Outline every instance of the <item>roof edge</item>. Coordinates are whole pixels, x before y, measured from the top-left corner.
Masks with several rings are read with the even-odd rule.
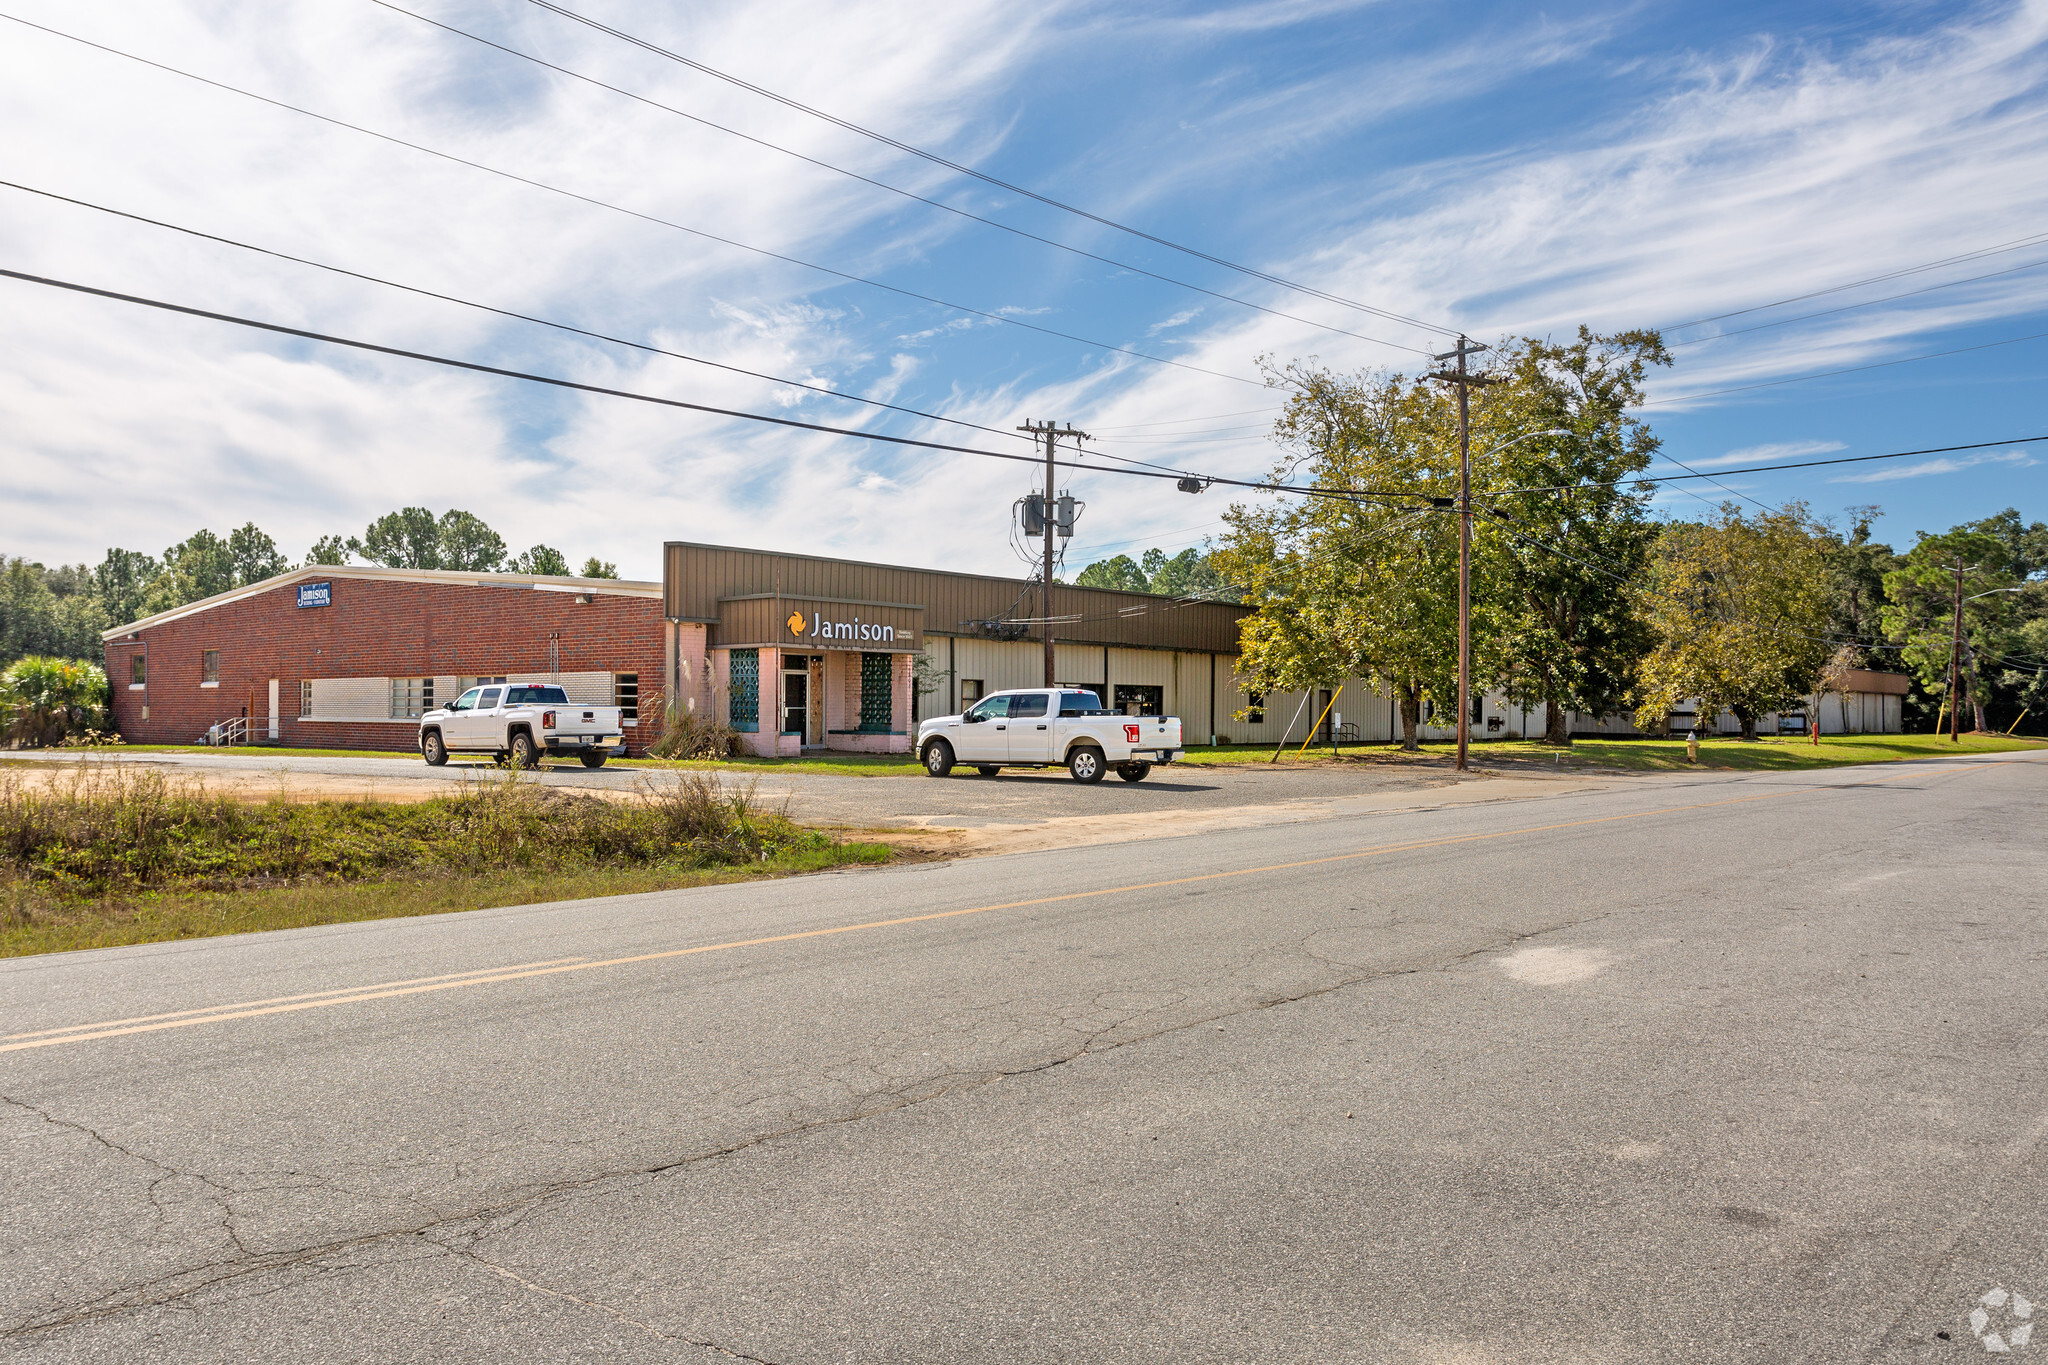
[[[310,565],[172,608],[100,632],[105,643],[301,581],[320,579],[348,578],[376,581],[413,582],[454,586],[546,586],[612,595],[661,599],[663,586],[658,582],[566,576],[400,568],[370,565]]]

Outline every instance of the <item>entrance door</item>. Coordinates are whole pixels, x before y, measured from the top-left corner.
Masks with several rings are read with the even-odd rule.
[[[801,744],[808,742],[808,726],[810,711],[810,671],[808,658],[798,657],[784,659],[781,732],[786,735],[795,734]]]

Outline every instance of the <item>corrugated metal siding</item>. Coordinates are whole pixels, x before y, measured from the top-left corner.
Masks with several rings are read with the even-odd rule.
[[[676,619],[717,620],[720,599],[761,594],[924,606],[924,630],[937,634],[972,632],[974,621],[1046,614],[1024,581],[757,551],[671,542],[665,548],[665,611]],[[1084,618],[1052,626],[1056,639],[1186,650],[1236,652],[1237,624],[1246,609],[1229,603],[1183,603],[1153,595],[1055,585],[1053,613]]]

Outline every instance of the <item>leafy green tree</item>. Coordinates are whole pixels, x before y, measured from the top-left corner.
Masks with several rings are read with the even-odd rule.
[[[145,614],[167,610],[229,590],[238,585],[235,556],[227,540],[206,529],[201,529],[183,541],[166,549],[162,559],[163,569],[152,581],[143,602]]]
[[[348,539],[338,535],[327,535],[315,540],[309,550],[303,567],[326,566],[342,566],[347,564],[351,557],[350,543]]]
[[[1825,533],[1797,503],[1749,518],[1731,501],[1710,521],[1666,525],[1635,591],[1644,617],[1655,634],[1655,647],[1642,662],[1635,697],[1638,725],[1657,733],[1680,700],[1697,697],[1702,721],[1710,723],[1724,710],[1740,720],[1744,740],[1755,740],[1757,720],[1814,694],[1831,648],[1824,635],[1831,608]]]
[[[1108,559],[1092,562],[1077,575],[1075,582],[1079,586],[1139,592],[1148,590],[1148,580],[1136,561],[1126,554],[1119,554]]]
[[[99,599],[102,614],[109,626],[130,623],[145,614],[144,607],[152,583],[161,572],[162,566],[155,558],[144,553],[111,547],[94,573],[94,587]]]
[[[1827,634],[1848,644],[1858,660],[1847,667],[1891,669],[1893,655],[1882,646],[1882,611],[1887,599],[1883,578],[1899,564],[1892,546],[1873,540],[1871,524],[1882,510],[1872,504],[1849,509],[1852,520],[1847,534],[1837,534],[1830,527],[1825,543],[1831,611]]]
[[[1483,626],[1491,682],[1544,706],[1546,742],[1569,742],[1569,712],[1608,715],[1623,707],[1652,637],[1631,596],[1630,583],[1642,573],[1658,531],[1647,511],[1651,487],[1630,480],[1646,468],[1662,443],[1631,410],[1641,405],[1649,369],[1671,363],[1659,334],[1645,329],[1600,336],[1584,326],[1564,345],[1528,338],[1502,345],[1488,370],[1503,382],[1480,390],[1474,400],[1474,591],[1476,639]],[[1483,647],[1475,641],[1475,669]]]
[[[251,522],[230,533],[227,541],[228,554],[232,562],[235,586],[244,586],[260,582],[287,572],[290,566],[271,537]]]
[[[1220,574],[1243,589],[1243,600],[1256,609],[1241,625],[1239,678],[1255,691],[1302,691],[1362,675],[1389,689],[1399,702],[1405,748],[1416,749],[1423,699],[1454,695],[1457,549],[1456,521],[1434,511],[1427,499],[1448,495],[1450,461],[1440,397],[1393,374],[1340,375],[1299,361],[1279,370],[1266,361],[1269,382],[1292,391],[1274,435],[1291,452],[1274,471],[1277,482],[1303,474],[1317,488],[1350,490],[1362,496],[1301,498],[1265,508],[1236,505],[1225,516],[1230,528],[1214,557]],[[1396,487],[1409,496],[1389,500],[1365,494]]]
[[[107,624],[96,593],[78,588],[80,582],[90,583],[90,571],[82,565],[49,570],[28,559],[0,556],[0,667],[29,655],[50,655],[89,660],[102,657],[100,634]]]
[[[106,726],[107,683],[103,669],[89,662],[33,655],[13,661],[0,676],[0,720],[11,743],[35,748],[60,743],[66,736]]]
[[[345,546],[350,553],[382,566],[396,568],[435,569],[443,567],[439,524],[431,511],[418,507],[409,507],[383,515],[371,522],[360,539],[351,538]]]
[[[498,569],[505,559],[507,548],[503,539],[480,519],[467,511],[452,509],[442,515],[437,527],[440,559],[440,567],[459,571],[486,572]]]
[[[537,544],[509,561],[505,567],[510,572],[541,575],[568,576],[569,568],[566,556],[560,551],[541,544]]]
[[[610,579],[616,580],[620,577],[615,564],[592,556],[587,558],[579,571],[579,576],[587,578]]]
[[[1888,600],[1881,616],[1887,635],[1900,644],[1900,656],[1927,693],[1943,697],[1951,707],[1971,706],[1973,729],[1987,729],[1985,710],[1989,681],[1983,655],[2002,659],[2017,628],[2024,624],[2023,604],[2015,602],[2020,573],[2027,561],[2008,540],[1976,523],[1935,535],[1921,534],[1917,543],[1884,578]],[[1960,587],[1963,602],[1958,698],[1949,694],[1958,565],[1962,568]]]

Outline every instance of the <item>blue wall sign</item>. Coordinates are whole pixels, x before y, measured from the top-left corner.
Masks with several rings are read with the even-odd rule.
[[[331,582],[320,582],[318,583],[303,583],[297,587],[297,607],[302,608],[331,606]]]

